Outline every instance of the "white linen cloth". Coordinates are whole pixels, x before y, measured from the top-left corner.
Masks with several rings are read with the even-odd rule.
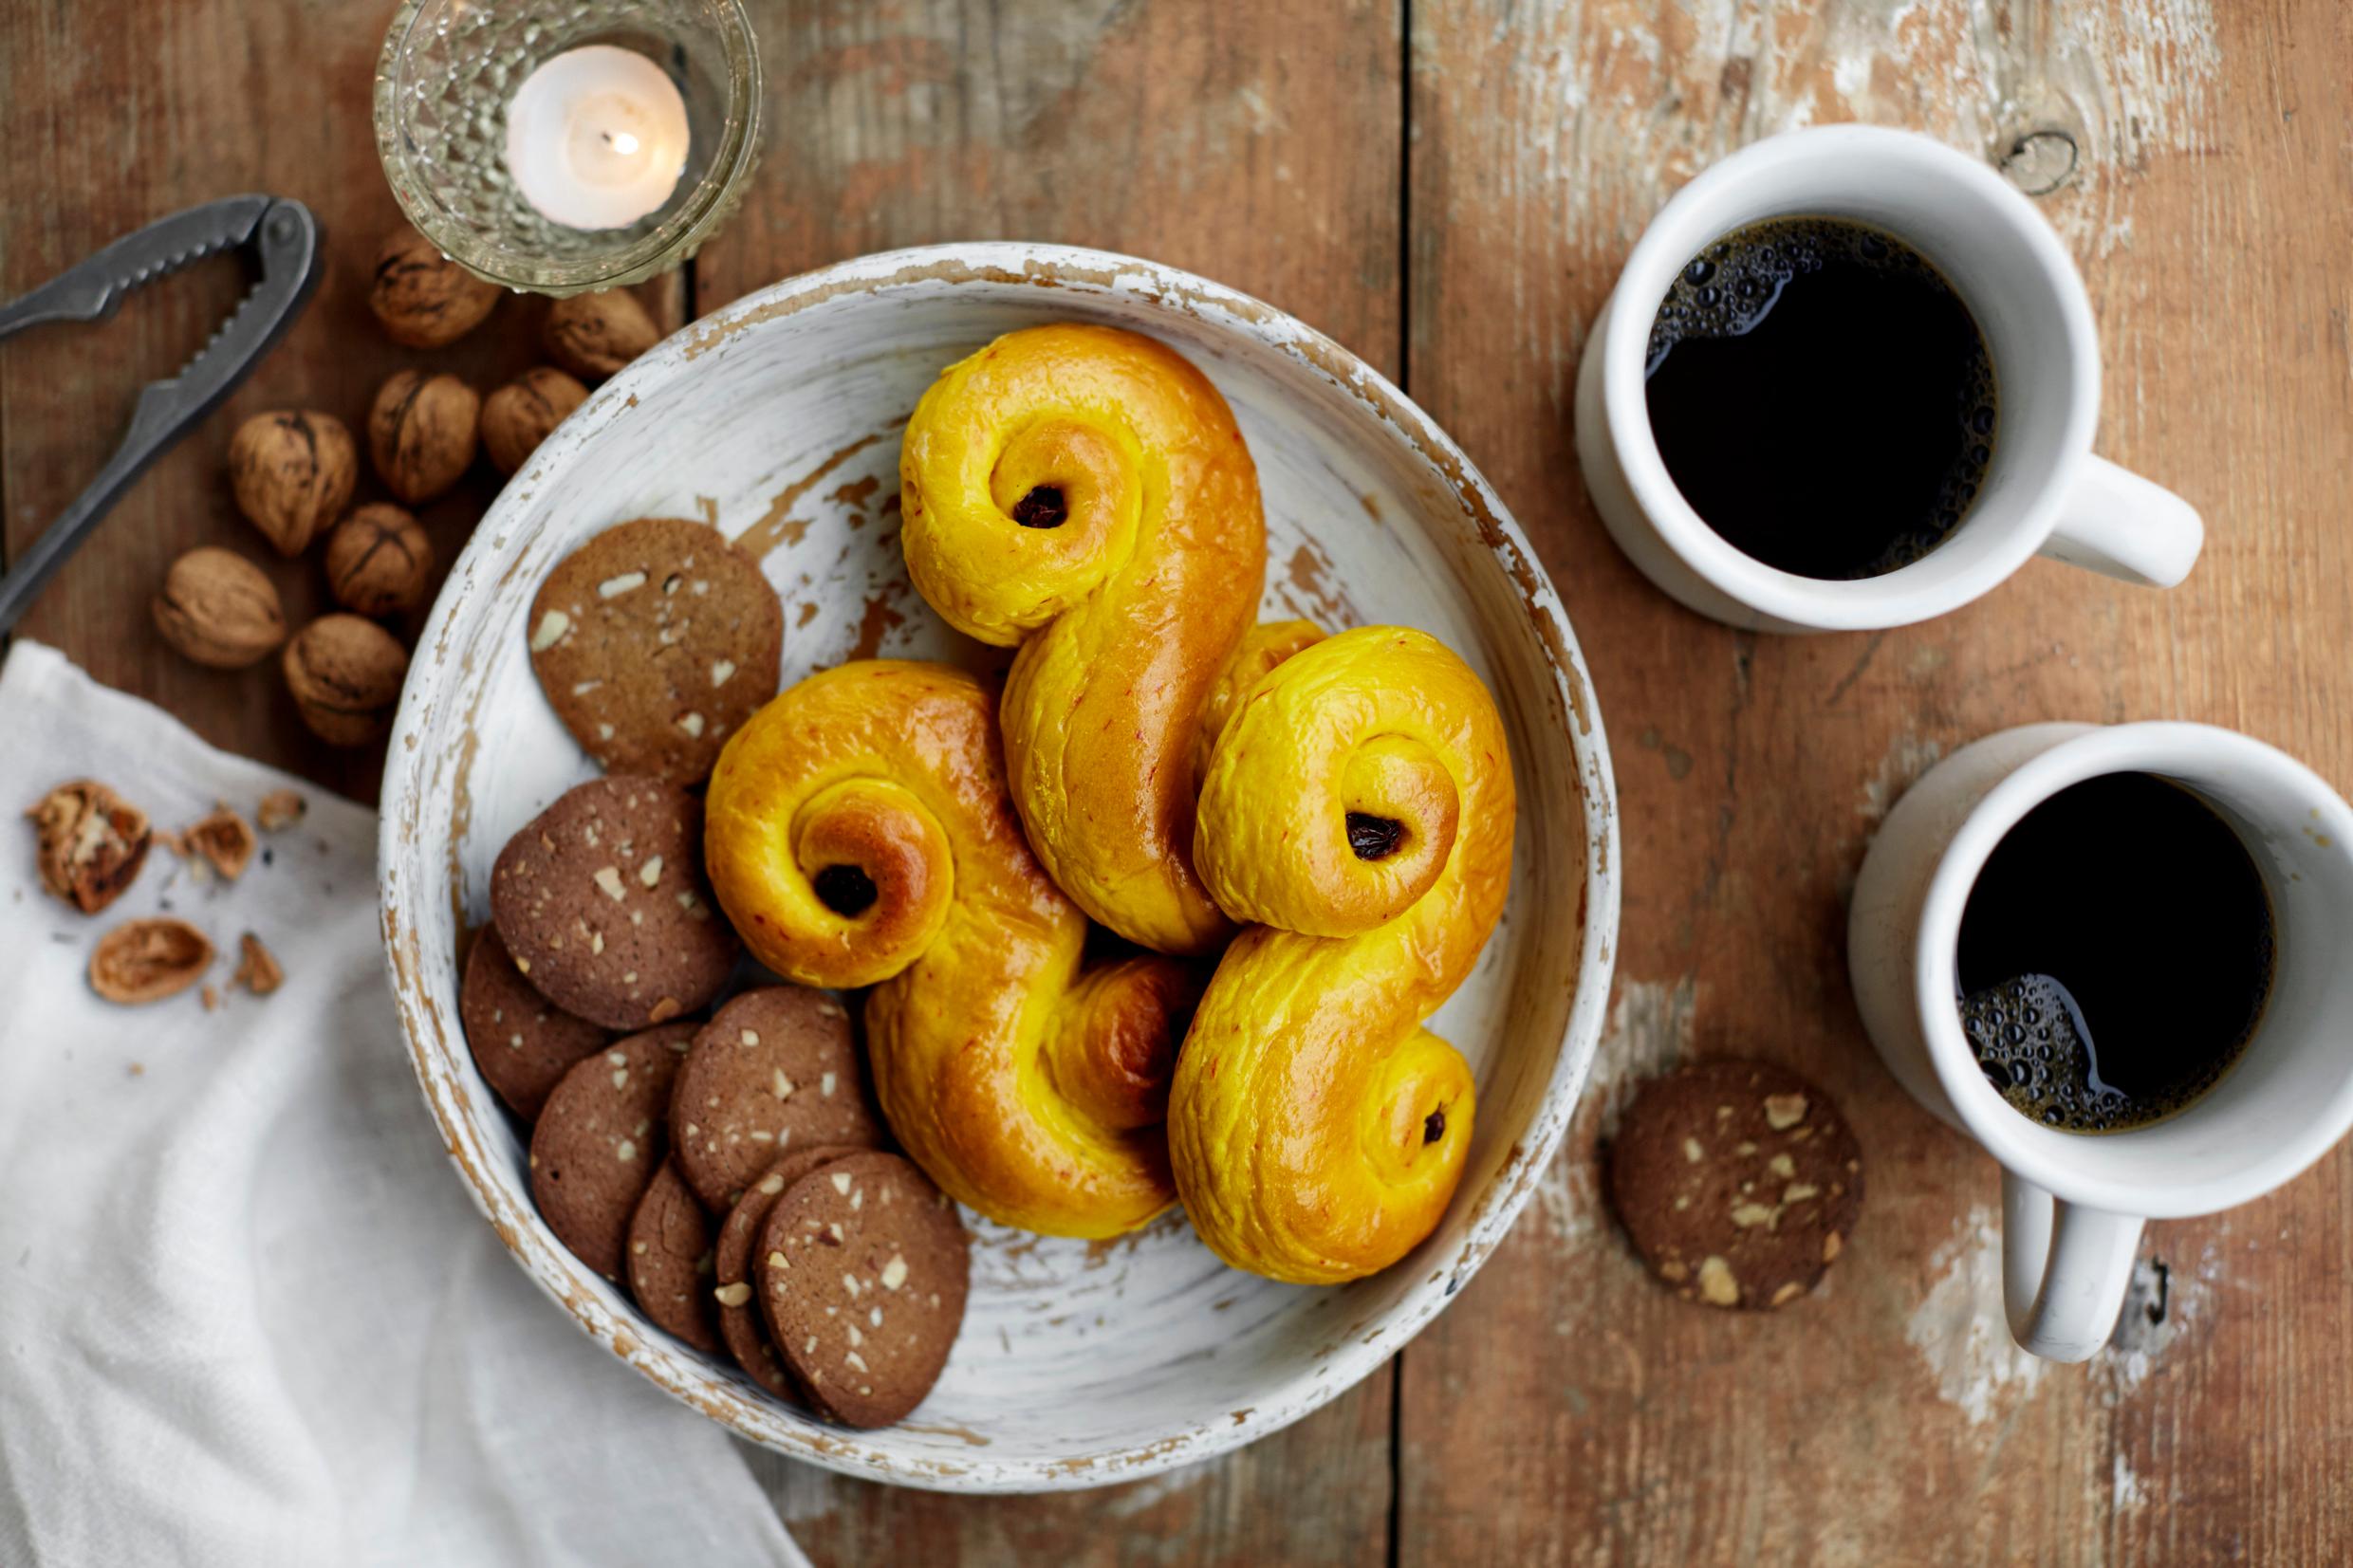
[[[0,817],[76,777],[105,782],[166,830],[192,823],[223,800],[249,817],[269,790],[296,786],[309,808],[235,884],[201,883],[158,845],[132,890],[99,917],[85,916],[40,890],[29,823],[9,830],[0,916],[0,1563],[11,1568],[380,1564],[805,1564],[731,1439],[596,1347],[513,1266],[450,1169],[414,1082],[384,978],[375,901],[375,814],[205,744],[153,706],[97,685],[51,649],[19,640],[0,675]],[[222,955],[210,974],[222,1005],[207,1013],[195,991],[139,1008],[105,1005],[85,984],[93,944],[119,920],[167,909],[205,930]],[[284,988],[263,999],[229,986],[240,932],[253,930],[284,964]]]

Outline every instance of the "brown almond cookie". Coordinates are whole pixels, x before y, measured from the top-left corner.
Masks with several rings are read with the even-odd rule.
[[[764,1219],[754,1249],[754,1278],[762,1313],[792,1378],[821,1413],[848,1427],[872,1428],[893,1424],[916,1409],[936,1382],[963,1321],[968,1285],[970,1244],[953,1203],[911,1162],[896,1154],[864,1151],[831,1162],[791,1185]]]
[[[718,913],[703,871],[701,802],[676,785],[641,777],[616,776],[577,785],[508,842],[493,866],[491,894],[493,921],[518,968],[543,996],[575,1015],[616,1029],[642,1028],[699,1009],[718,991],[733,968],[740,947],[732,930]]]
[[[628,1231],[637,1207],[667,1152],[666,1115],[672,1085],[695,1025],[676,1023],[629,1037],[575,1064],[549,1093],[531,1134],[529,1161],[533,1195],[545,1221],[564,1245],[597,1272],[618,1282],[623,1270]]]
[[[712,1221],[677,1172],[675,1157],[663,1161],[634,1210],[627,1236],[626,1278],[633,1297],[649,1320],[698,1350],[716,1356],[725,1348],[717,1328],[717,1304],[710,1293],[715,1262]]]
[[[715,1210],[727,1208],[779,1153],[797,1146],[880,1147],[883,1130],[867,1105],[846,1011],[827,993],[791,985],[747,991],[730,1000],[698,1033],[680,1074],[672,1107],[673,1144],[682,1175],[702,1202]]]
[[[1817,1086],[1783,1068],[1757,1061],[1725,1061],[1687,1066],[1646,1083],[1628,1108],[1607,1155],[1610,1198],[1639,1253],[1680,1296],[1720,1307],[1776,1308],[1812,1288],[1843,1248],[1859,1213],[1864,1190],[1858,1145],[1837,1108]]]
[[[595,536],[552,569],[532,601],[527,636],[535,673],[562,722],[591,756],[609,771],[647,774],[684,784],[707,777],[726,738],[778,692],[783,642],[783,605],[755,562],[708,524],[654,517],[622,524]]]
[[[715,1299],[721,1336],[736,1363],[767,1392],[798,1404],[805,1402],[775,1351],[763,1318],[752,1301],[751,1264],[753,1245],[769,1210],[793,1183],[825,1164],[858,1152],[852,1149],[810,1147],[783,1155],[747,1188],[721,1224],[714,1255]]]
[[[478,933],[467,961],[460,994],[460,1017],[469,1047],[479,1071],[500,1099],[527,1121],[536,1118],[553,1088],[571,1066],[603,1045],[611,1036],[604,1027],[560,1010],[538,992],[520,972],[494,927]]]

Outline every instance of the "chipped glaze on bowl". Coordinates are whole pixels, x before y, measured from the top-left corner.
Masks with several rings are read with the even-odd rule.
[[[1559,599],[1502,503],[1455,445],[1394,387],[1331,341],[1253,299],[1176,269],[1103,252],[996,243],[902,250],[847,261],[751,294],[667,340],[601,389],[540,448],[475,531],[420,637],[390,746],[380,851],[382,922],[396,997],[422,1090],[463,1181],[522,1265],[580,1326],[673,1394],[752,1441],[849,1474],[949,1491],[1041,1491],[1131,1481],[1243,1446],[1306,1415],[1386,1361],[1464,1285],[1530,1196],[1571,1115],[1603,1022],[1619,909],[1616,806],[1601,716]],[[1336,1289],[1290,1287],[1225,1269],[1176,1214],[1114,1244],[1045,1239],[976,1222],[970,1315],[942,1379],[909,1422],[868,1433],[832,1429],[766,1396],[735,1369],[664,1336],[552,1239],[529,1200],[525,1140],[473,1070],[456,1021],[460,933],[486,918],[488,871],[504,839],[592,768],[537,691],[525,648],[528,603],[548,567],[595,531],[641,514],[705,517],[757,554],[787,605],[786,681],[851,657],[893,654],[1000,670],[1009,655],[951,633],[909,588],[898,544],[897,452],[902,425],[937,370],[1010,328],[1055,320],[1101,321],[1160,337],[1201,365],[1232,404],[1260,469],[1270,544],[1267,615],[1424,627],[1460,651],[1494,692],[1510,734],[1521,807],[1510,901],[1474,973],[1432,1023],[1471,1059],[1479,1083],[1478,1124],[1462,1186],[1440,1229],[1389,1272]]]

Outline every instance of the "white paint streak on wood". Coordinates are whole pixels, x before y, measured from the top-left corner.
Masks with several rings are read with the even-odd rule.
[[[1662,6],[1597,0],[1523,21],[1510,80],[1498,84],[1498,109],[1530,129],[1529,149],[1497,193],[1529,222],[1566,221],[1575,247],[1601,262],[1620,258],[1664,197],[1708,163],[1756,138],[1818,123],[1857,120],[1917,128],[1998,163],[2028,132],[2060,129],[2079,147],[2073,174],[2043,205],[2078,254],[2103,255],[2132,238],[2118,191],[2161,152],[2196,149],[2214,135],[2220,63],[2212,0],[2119,0],[2059,7],[2041,0],[1834,0],[1798,15],[1727,0],[1684,0]],[[1539,281],[1513,275],[1511,308],[1531,320]]]
[[[1906,1337],[1928,1365],[1940,1398],[1958,1408],[1973,1426],[1982,1425],[2019,1397],[2029,1395],[2041,1379],[2047,1364],[2018,1348],[2009,1333],[2002,1299],[2002,1245],[1998,1218],[1983,1205],[1974,1205],[1955,1233],[1931,1261],[1938,1278],[1906,1323]]]
[[[1903,793],[1943,757],[1943,744],[1907,731],[1896,737],[1871,776],[1863,781],[1857,796],[1856,813],[1867,824],[1876,828]]]
[[[1535,1207],[1541,1227],[1566,1253],[1607,1228],[1603,1194],[1599,1190],[1596,1142],[1613,1136],[1625,1105],[1641,1083],[1679,1063],[1690,1053],[1699,991],[1695,978],[1688,974],[1673,981],[1624,980],[1621,984],[1592,1067],[1577,1124],[1539,1183]]]

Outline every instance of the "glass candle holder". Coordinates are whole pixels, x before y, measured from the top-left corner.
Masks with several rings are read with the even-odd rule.
[[[408,219],[445,253],[477,276],[510,288],[561,295],[636,283],[686,261],[737,206],[756,160],[762,77],[752,29],[739,0],[406,0],[389,28],[373,93],[378,147],[389,184]],[[685,146],[663,139],[682,110]],[[551,193],[548,180],[583,182]],[[522,116],[510,113],[528,83]],[[675,162],[675,185],[659,185]],[[660,158],[653,175],[641,163]]]

